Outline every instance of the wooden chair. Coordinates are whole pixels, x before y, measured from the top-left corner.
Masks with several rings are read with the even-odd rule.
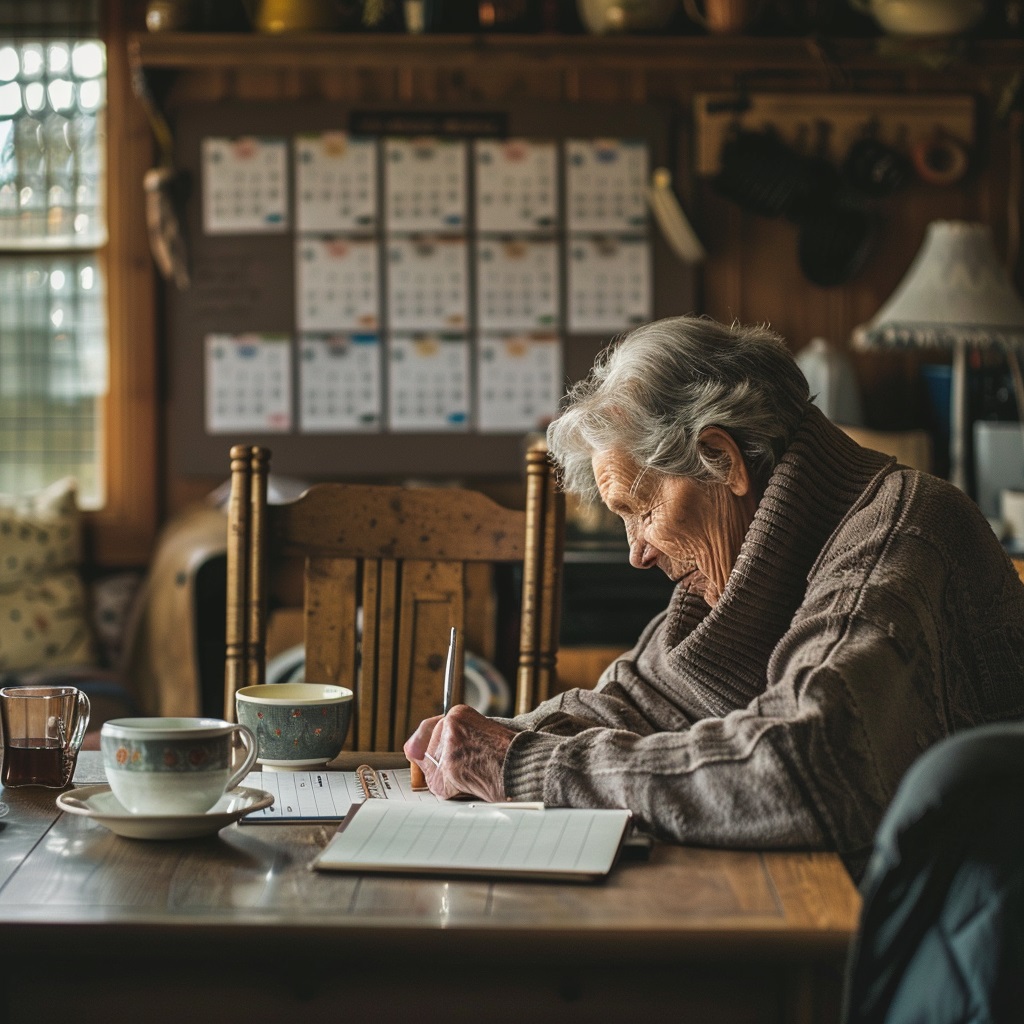
[[[228,516],[225,717],[233,721],[235,690],[265,681],[267,606],[302,606],[306,680],[351,687],[356,697],[346,750],[396,751],[419,722],[441,709],[443,671],[451,626],[460,630],[454,702],[461,701],[464,649],[493,659],[496,632],[493,569],[499,563],[522,565],[522,599],[515,700],[517,712],[528,709],[553,692],[560,620],[565,496],[557,489],[548,453],[541,447],[527,452],[525,511],[504,508],[479,492],[449,488],[419,488],[331,483],[314,485],[296,500],[272,506],[266,499],[270,452],[262,447],[235,446],[231,450],[231,491]]]

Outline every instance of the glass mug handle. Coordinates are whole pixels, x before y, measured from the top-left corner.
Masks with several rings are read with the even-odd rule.
[[[237,724],[233,727],[246,751],[245,756],[239,768],[231,775],[226,787],[226,792],[234,789],[248,774],[256,760],[258,752],[257,742],[254,734],[246,725]]]
[[[77,754],[81,746],[91,716],[91,707],[89,699],[86,693],[79,689],[77,693],[77,704],[74,731],[70,739],[67,738],[63,722],[59,720],[57,724],[61,741],[61,748],[63,763],[63,785],[69,784],[75,769]]]

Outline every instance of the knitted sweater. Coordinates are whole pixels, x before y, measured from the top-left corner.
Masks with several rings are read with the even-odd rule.
[[[666,610],[648,625],[635,648],[608,667],[594,690],[572,689],[505,723],[517,731],[502,767],[507,797],[540,800],[556,806],[614,806],[632,809],[639,827],[669,841],[726,847],[836,849],[858,878],[883,814],[910,762],[939,738],[973,724],[1024,716],[1024,586],[977,506],[954,486],[857,445],[812,406],[770,479],[726,586],[714,609],[681,580]]]

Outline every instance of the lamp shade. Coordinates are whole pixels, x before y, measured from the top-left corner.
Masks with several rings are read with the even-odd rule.
[[[853,346],[864,349],[891,347],[951,348],[961,344],[1015,348],[1024,347],[1024,305],[997,256],[989,224],[958,221],[935,221],[928,225],[923,245],[895,291],[870,321],[853,330]]]
[[[1019,409],[1024,415],[1024,384],[1016,354],[1024,345],[1024,305],[995,251],[991,229],[987,224],[956,221],[934,221],[928,225],[923,245],[895,291],[870,321],[853,330],[853,347],[860,349],[915,347],[953,349],[950,444],[950,480],[961,489],[967,490],[966,454],[968,425],[966,348],[998,346],[1006,352],[1013,374]]]

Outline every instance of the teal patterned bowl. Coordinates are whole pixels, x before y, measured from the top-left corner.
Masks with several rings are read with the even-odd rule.
[[[238,722],[249,727],[257,737],[258,763],[269,767],[304,768],[320,766],[335,758],[341,751],[348,731],[352,711],[353,695],[351,690],[340,686],[305,683],[284,683],[243,687],[236,692],[236,717]]]

